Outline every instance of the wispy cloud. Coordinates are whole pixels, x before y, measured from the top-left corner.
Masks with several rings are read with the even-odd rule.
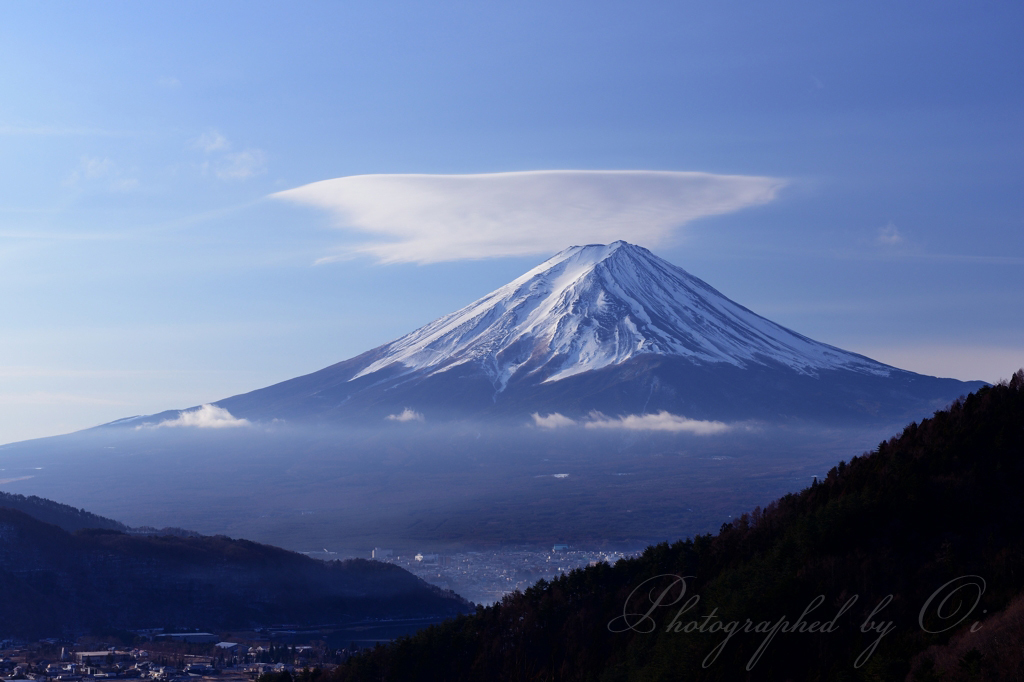
[[[0,123],[0,136],[46,136],[123,137],[132,137],[140,134],[133,131],[122,131],[68,126],[40,125],[16,125]]]
[[[885,226],[879,229],[877,239],[877,243],[889,246],[895,246],[903,243],[905,239],[894,224],[890,222]]]
[[[66,179],[65,184],[71,187],[80,187],[89,185],[102,187],[114,191],[129,191],[135,189],[140,185],[138,179],[125,172],[112,159],[105,157],[91,157],[83,156],[80,160],[78,167],[73,170]]]
[[[193,146],[205,152],[209,153],[228,149],[230,145],[226,137],[216,130],[209,130],[201,135],[193,141]]]
[[[276,193],[273,197],[330,211],[335,215],[338,227],[368,233],[377,238],[343,255],[328,257],[321,261],[335,260],[357,253],[368,253],[384,263],[416,262],[422,263],[548,253],[575,243],[611,242],[624,237],[647,246],[657,246],[694,219],[736,211],[772,201],[786,182],[780,178],[665,171],[529,171],[472,175],[361,175],[327,180]]]
[[[6,393],[0,393],[0,405],[89,405],[112,406],[125,405],[125,402],[97,396],[90,394],[78,394],[62,392],[36,391],[29,392]]]
[[[48,367],[0,365],[0,378],[40,378],[44,377],[75,378],[100,378],[104,379],[134,377],[151,377],[169,373],[156,370],[86,369],[72,369],[64,367]]]
[[[534,425],[540,428],[551,429],[570,426],[575,426],[576,422],[570,418],[556,412],[542,417],[539,413],[533,413],[532,417],[534,421]]]
[[[169,419],[147,428],[174,427],[215,428],[249,427],[252,423],[245,419],[234,418],[227,409],[209,404],[204,404],[199,408],[192,410],[179,412],[179,416],[174,419]],[[146,428],[140,425],[137,429]]]
[[[224,154],[219,163],[214,165],[214,173],[219,179],[236,180],[242,180],[264,174],[267,168],[266,155],[261,149],[250,148],[242,151]]]
[[[232,151],[233,147],[229,140],[217,130],[211,129],[193,140],[191,146],[202,151],[210,158],[199,166],[204,174],[210,174],[222,180],[245,180],[265,173],[267,169],[267,157],[263,150],[251,147],[238,151]]]
[[[731,426],[723,422],[691,419],[664,411],[654,414],[630,415],[619,417],[609,417],[598,412],[592,412],[586,420],[577,421],[556,412],[543,417],[536,413],[532,415],[535,426],[548,429],[581,426],[585,428],[630,430],[637,431],[661,431],[692,434],[702,436],[719,434],[731,430]]]
[[[646,430],[690,433],[696,435],[713,435],[723,433],[729,430],[731,426],[719,421],[696,420],[677,415],[673,415],[665,411],[661,411],[656,414],[632,415],[615,418],[611,418],[600,415],[593,418],[585,423],[585,428],[605,428],[635,430]]]
[[[388,415],[386,419],[391,421],[404,422],[415,421],[424,422],[425,420],[424,416],[420,413],[409,408],[405,408],[401,413]]]
[[[72,174],[73,180],[84,179],[92,180],[108,176],[115,172],[116,167],[113,161],[108,158],[82,157],[78,168]]]
[[[1024,257],[1016,256],[1005,256],[983,255],[927,253],[915,254],[909,257],[924,260],[929,260],[939,262],[950,262],[973,263],[997,265],[1024,265]]]

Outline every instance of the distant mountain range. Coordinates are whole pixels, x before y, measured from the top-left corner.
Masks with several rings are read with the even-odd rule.
[[[471,605],[456,595],[430,585],[397,566],[358,559],[324,562],[271,546],[219,536],[158,532],[126,534],[123,524],[47,500],[2,494],[0,509],[0,637],[37,637],[74,636],[94,632],[164,627],[214,629],[257,627],[280,623],[334,625],[367,619],[433,618],[438,620],[468,611]],[[74,533],[30,515],[38,515],[76,529]],[[11,507],[11,503],[26,509],[27,513]]]
[[[936,378],[901,370],[800,335],[758,315],[725,297],[711,286],[643,248],[620,241],[608,245],[572,246],[506,285],[463,308],[387,344],[314,373],[215,403],[235,417],[267,422],[274,419],[368,424],[388,418],[529,420],[530,415],[558,413],[575,420],[596,411],[613,417],[664,411],[694,419],[738,420],[749,419],[860,423],[900,423],[929,414],[985,383]],[[129,427],[178,417],[177,410],[118,422]]]

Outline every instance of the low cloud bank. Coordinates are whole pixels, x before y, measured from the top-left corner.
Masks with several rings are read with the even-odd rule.
[[[415,421],[424,422],[425,420],[424,416],[420,413],[409,408],[405,408],[401,413],[388,415],[386,419],[391,421],[404,422]]]
[[[389,174],[349,176],[321,181],[276,193],[272,197],[329,211],[339,228],[371,235],[371,240],[344,253],[323,258],[319,262],[338,260],[362,253],[376,257],[382,263],[430,263],[468,259],[549,254],[573,244],[610,243],[627,235],[632,242],[653,248],[675,234],[683,225],[700,218],[728,213],[772,201],[787,181],[772,177],[669,171],[592,171],[556,170],[460,175]]]
[[[166,420],[150,428],[173,427],[218,428],[246,427],[252,425],[248,420],[236,418],[226,409],[210,404],[205,404],[196,409],[180,412],[178,418]],[[140,426],[135,428],[144,428]]]
[[[537,413],[532,414],[535,426],[542,428],[549,429],[576,425],[575,421],[561,414],[556,412],[543,417]]]
[[[573,426],[598,429],[618,429],[642,431],[660,431],[689,433],[695,435],[715,435],[729,431],[732,427],[724,422],[703,420],[696,420],[673,414],[663,410],[655,414],[633,415],[618,417],[608,417],[598,412],[592,412],[586,420],[577,421],[556,412],[545,416],[535,413],[531,414],[535,425],[540,428],[551,429]]]
[[[632,430],[648,430],[691,433],[697,435],[712,435],[722,433],[730,429],[729,425],[719,421],[694,420],[681,416],[671,414],[666,411],[661,411],[656,414],[632,415],[616,418],[610,418],[603,416],[584,423],[585,428],[614,428]]]

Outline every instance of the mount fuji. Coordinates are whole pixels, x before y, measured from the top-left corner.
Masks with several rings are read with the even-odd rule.
[[[378,348],[319,371],[201,407],[130,418],[75,433],[2,446],[1,465],[17,492],[63,501],[138,526],[174,526],[256,540],[298,550],[327,547],[363,555],[373,546],[428,548],[539,545],[565,540],[628,547],[715,530],[728,517],[807,484],[829,468],[983,384],[917,375],[802,336],[743,308],[704,282],[636,245],[619,243],[570,247],[485,297]]]
[[[641,247],[620,241],[609,245],[571,246],[499,289],[392,342],[316,372],[215,403],[235,417],[256,421],[274,420],[375,423],[401,415],[429,420],[494,418],[528,420],[531,414],[557,413],[575,419],[597,412],[612,416],[666,412],[698,419],[751,419],[854,423],[900,422],[920,418],[984,384],[917,375],[808,338],[768,320],[734,302],[703,281]],[[120,422],[135,425],[177,417],[178,411]]]

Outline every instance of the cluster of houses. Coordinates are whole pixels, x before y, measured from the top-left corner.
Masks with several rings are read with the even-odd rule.
[[[35,680],[39,682],[86,682],[117,678],[157,680],[162,681],[208,677],[216,675],[222,679],[254,680],[266,672],[295,671],[295,665],[283,663],[245,663],[258,660],[265,651],[262,646],[250,647],[232,642],[219,642],[214,646],[218,654],[203,661],[196,657],[180,669],[155,662],[147,651],[138,649],[128,650],[70,651],[62,650],[60,660],[33,665],[10,658],[0,657],[0,679],[19,680]],[[219,670],[213,666],[221,653],[225,655],[219,660],[233,664]]]
[[[209,662],[190,663],[181,670],[165,665],[160,665],[150,660],[148,652],[141,650],[126,651],[111,649],[98,651],[64,652],[61,661],[49,663],[39,671],[23,670],[24,679],[51,680],[62,682],[74,682],[82,680],[102,680],[116,678],[142,678],[158,680],[168,680],[173,678],[200,677],[218,673]]]

